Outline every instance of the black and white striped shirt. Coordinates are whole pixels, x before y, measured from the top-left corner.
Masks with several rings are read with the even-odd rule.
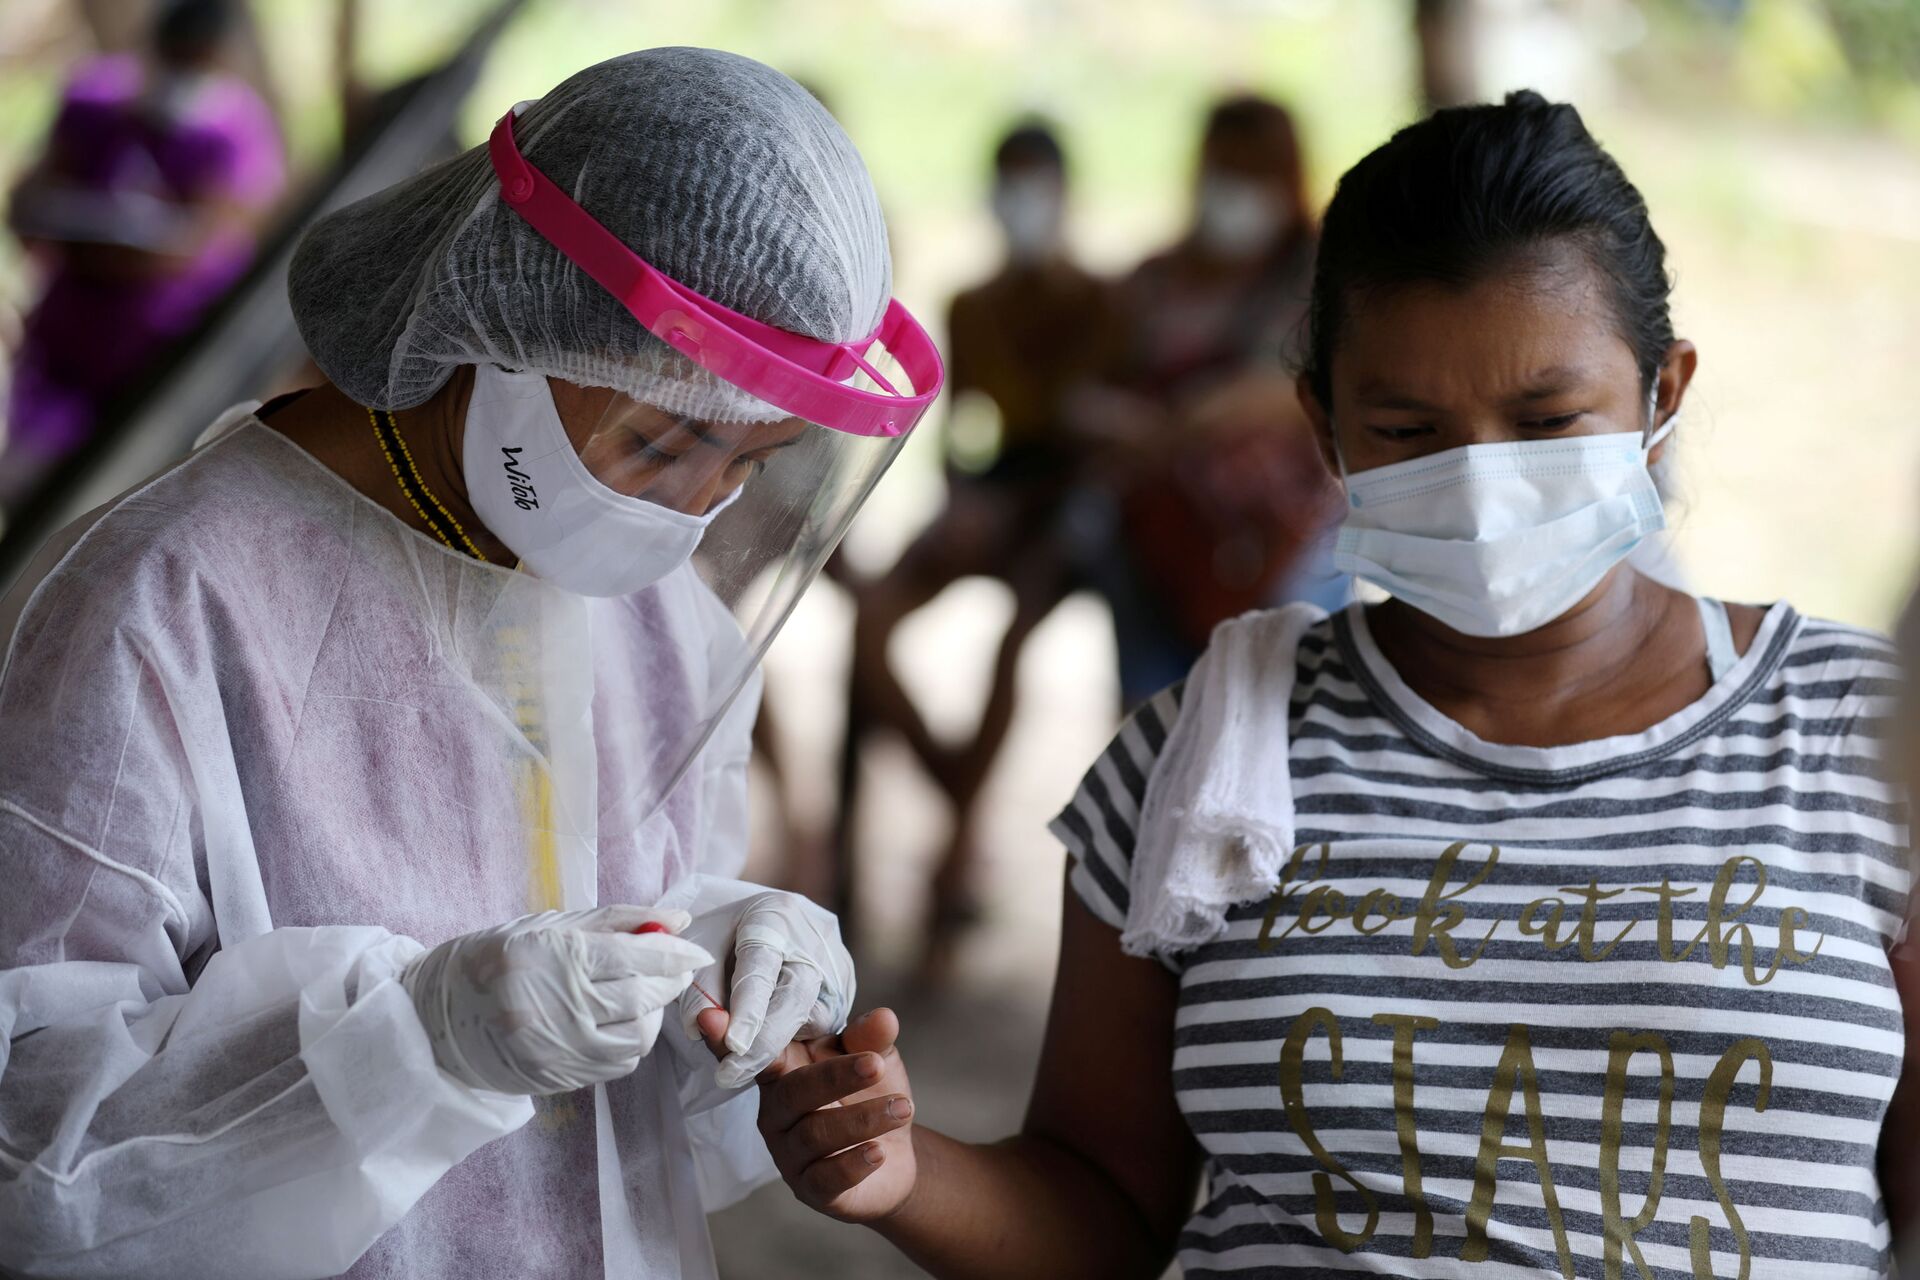
[[[1875,732],[1896,690],[1891,648],[1869,632],[1803,619],[1782,603],[1771,608],[1748,652],[1696,703],[1641,734],[1548,749],[1487,744],[1419,699],[1380,656],[1359,606],[1309,629],[1299,651],[1289,756],[1300,846],[1272,897],[1233,908],[1227,935],[1180,957],[1174,1081],[1178,1104],[1207,1153],[1208,1198],[1179,1241],[1187,1278],[1378,1275],[1498,1280],[1560,1276],[1801,1280],[1882,1275],[1890,1240],[1875,1173],[1875,1143],[1903,1053],[1902,1019],[1886,961],[1910,887],[1904,808],[1878,768]],[[1132,717],[1053,826],[1075,859],[1071,884],[1098,918],[1121,926],[1141,796],[1180,701],[1176,687]]]

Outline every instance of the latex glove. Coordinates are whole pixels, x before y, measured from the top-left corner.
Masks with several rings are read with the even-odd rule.
[[[632,1072],[657,1038],[664,1013],[698,970],[715,962],[706,949],[675,935],[691,921],[687,912],[627,906],[607,906],[581,911],[540,913],[444,942],[412,960],[400,975],[444,1071],[471,1087],[506,1093],[551,1095],[618,1078]],[[636,935],[633,930],[650,921],[665,925],[668,931]]]
[[[730,1019],[724,1045],[728,1052],[716,1069],[716,1082],[723,1088],[738,1088],[754,1080],[791,1041],[835,1034],[843,1028],[853,1003],[855,971],[833,915],[800,895],[767,889],[697,915],[685,933],[718,955],[732,953],[733,963],[726,1007]],[[710,1003],[692,988],[679,997],[683,1026],[690,1039],[700,1040],[696,1018]],[[717,994],[724,979],[717,964],[699,977],[700,985]]]

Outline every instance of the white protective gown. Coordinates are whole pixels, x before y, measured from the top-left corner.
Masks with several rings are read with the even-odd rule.
[[[438,1070],[397,973],[424,946],[545,907],[724,899],[744,853],[745,770],[758,687],[746,689],[700,759],[650,821],[631,811],[636,772],[708,697],[708,664],[739,633],[689,569],[627,600],[583,600],[510,570],[484,566],[408,529],[274,430],[247,416],[233,431],[64,535],[0,610],[0,626],[18,616],[0,679],[0,1270],[52,1276],[173,1277],[707,1277],[714,1271],[703,1215],[772,1175],[753,1125],[754,1092],[718,1093],[707,1054],[670,1023],[637,1073],[607,1086],[536,1100],[471,1090]]]

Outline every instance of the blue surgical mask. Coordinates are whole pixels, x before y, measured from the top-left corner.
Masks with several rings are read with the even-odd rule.
[[[1350,505],[1333,554],[1337,565],[1462,633],[1486,638],[1529,633],[1570,610],[1649,534],[1666,527],[1662,503],[1648,469],[1647,455],[1672,427],[1672,418],[1658,430],[1467,446],[1345,476]]]

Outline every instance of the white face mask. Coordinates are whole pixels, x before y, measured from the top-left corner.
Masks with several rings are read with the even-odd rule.
[[[195,70],[177,69],[157,71],[147,89],[145,100],[148,111],[163,120],[176,121],[189,117],[197,101],[214,79],[211,73]]]
[[[611,597],[628,595],[662,579],[688,562],[709,525],[740,491],[703,515],[692,515],[643,499],[617,493],[593,477],[568,438],[543,374],[507,372],[489,364],[478,364],[465,424],[463,465],[470,503],[484,524],[537,576],[583,596]]]
[[[1017,177],[1002,181],[995,186],[991,197],[992,209],[1004,233],[1010,255],[1015,261],[1029,262],[1041,259],[1053,252],[1059,241],[1063,210],[1061,190],[1057,181],[1036,177]]]
[[[1672,427],[1672,418],[1650,439],[1637,432],[1467,446],[1346,476],[1350,507],[1337,540],[1334,563],[1461,633],[1481,637],[1512,636],[1531,631],[1569,611],[1649,534],[1666,527],[1662,504],[1647,465],[1647,454]]]
[[[1284,229],[1288,217],[1266,185],[1244,177],[1220,173],[1207,173],[1202,179],[1199,193],[1197,232],[1201,244],[1220,257],[1239,259],[1251,257],[1267,249]]]

